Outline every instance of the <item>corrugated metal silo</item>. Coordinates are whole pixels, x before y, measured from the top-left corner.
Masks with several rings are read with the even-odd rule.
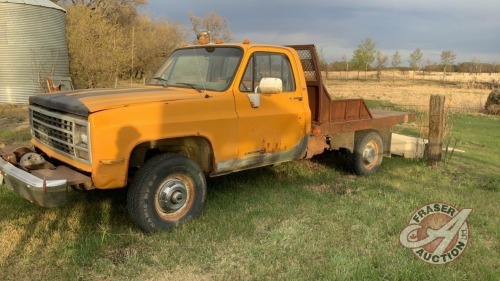
[[[69,62],[65,28],[65,10],[48,0],[0,0],[0,103],[26,103],[32,94],[43,92],[47,76],[60,76],[69,77]]]

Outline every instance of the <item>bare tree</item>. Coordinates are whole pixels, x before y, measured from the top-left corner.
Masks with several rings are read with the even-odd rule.
[[[53,2],[58,2],[64,6],[68,12],[66,26],[71,75],[77,87],[108,87],[117,84],[118,79],[123,79],[149,76],[178,45],[187,35],[186,29],[182,25],[168,23],[164,20],[152,20],[146,15],[138,15],[137,7],[147,3],[147,0],[61,0]]]
[[[401,64],[401,56],[398,50],[396,50],[392,56],[391,59],[391,64],[393,68],[393,82],[395,82],[395,78],[394,80],[395,75],[395,71],[398,70],[398,69]]]
[[[491,64],[491,67],[492,71],[491,69],[490,74],[491,76],[491,72],[495,73],[499,73],[498,72],[497,68],[499,64],[498,63],[497,61],[493,61]]]
[[[165,20],[153,20],[143,14],[136,20],[135,37],[135,44],[136,48],[135,57],[136,62],[134,66],[133,72],[136,77],[144,78],[150,76],[173,51],[182,41],[186,39],[187,31],[185,27],[174,23],[170,23]]]
[[[480,60],[474,57],[472,60],[473,67],[474,69],[474,73],[477,75],[482,73],[482,64]]]
[[[443,81],[445,80],[445,76],[448,69],[453,65],[456,58],[456,54],[451,50],[445,50],[447,51],[442,51],[441,56],[441,64],[443,68]]]
[[[232,40],[232,36],[227,20],[216,13],[212,12],[204,17],[199,17],[191,13],[188,15],[192,25],[193,30],[196,36],[202,32],[209,32],[209,41],[214,41],[218,39],[222,40],[224,42],[228,42]]]
[[[423,71],[424,69],[424,75],[425,77],[425,72],[429,73],[429,75],[432,71],[432,70],[436,64],[433,60],[429,59],[426,59],[425,61]]]
[[[94,13],[98,13],[105,16],[109,20],[122,26],[125,25],[132,25],[137,15],[137,7],[147,4],[147,0],[52,0],[52,2],[66,6],[77,6],[90,8]]]
[[[349,57],[348,59],[347,55],[343,55],[342,57],[342,61],[345,66],[346,76],[346,80],[348,80],[349,76]]]
[[[409,61],[410,66],[413,71],[413,82],[415,78],[415,71],[418,70],[419,67],[422,61],[423,55],[422,50],[421,52],[420,48],[417,48],[415,51],[410,54]]]
[[[138,6],[147,4],[148,0],[50,0],[57,4],[70,4],[76,6],[85,6],[93,10],[98,9],[106,9],[110,7],[122,5],[120,6],[133,6],[137,7]]]
[[[376,43],[370,37],[366,37],[368,38],[363,39],[356,49],[353,54],[352,63],[358,70],[358,80],[359,78],[359,70],[364,68],[365,74],[365,81],[367,78],[367,73],[369,66],[375,61]]]
[[[382,74],[382,70],[386,67],[388,60],[388,56],[384,55],[383,54],[381,51],[377,51],[376,56],[377,74],[377,78],[379,82],[380,82]]]
[[[422,75],[425,80],[425,73],[426,63],[426,59],[425,61],[423,57],[422,60],[421,59],[419,67]]]
[[[329,79],[329,65],[324,55],[324,51],[323,47],[320,47],[318,51],[318,55],[320,71],[324,71],[326,76],[326,79]]]
[[[96,13],[92,8],[85,6],[71,6],[67,11],[67,31],[68,49],[71,61],[70,70],[74,81],[77,86],[86,88],[101,87],[108,87],[112,85],[119,75],[123,74],[127,68],[130,57],[128,50],[128,42],[125,35],[120,27],[106,18],[104,14]]]

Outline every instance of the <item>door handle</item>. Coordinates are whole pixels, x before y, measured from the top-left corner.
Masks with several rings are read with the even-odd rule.
[[[303,99],[303,97],[290,97],[290,100],[295,100],[302,101]]]

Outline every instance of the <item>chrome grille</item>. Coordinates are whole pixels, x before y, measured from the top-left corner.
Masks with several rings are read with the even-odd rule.
[[[74,152],[71,148],[71,144],[73,143],[73,137],[72,133],[73,129],[73,122],[50,116],[41,113],[33,110],[32,115],[32,127],[34,131],[34,137],[38,139],[45,144],[58,150],[60,150],[73,156],[76,156]]]
[[[74,138],[76,125],[83,126],[88,128],[86,120],[82,120],[76,117],[70,116],[47,110],[34,106],[30,106],[30,120],[32,132],[32,136],[44,144],[65,155],[83,162],[89,163],[90,161],[88,145],[83,143],[77,143],[75,136]]]

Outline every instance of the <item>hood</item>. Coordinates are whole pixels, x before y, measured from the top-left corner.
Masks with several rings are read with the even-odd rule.
[[[181,89],[177,88],[173,89],[167,88],[155,87],[153,88],[133,88],[111,89],[92,89],[80,90],[50,94],[42,94],[29,97],[30,104],[39,105],[48,108],[86,117],[91,113],[107,109],[127,106],[135,104],[149,102],[168,101],[203,98],[202,94],[190,89]]]

